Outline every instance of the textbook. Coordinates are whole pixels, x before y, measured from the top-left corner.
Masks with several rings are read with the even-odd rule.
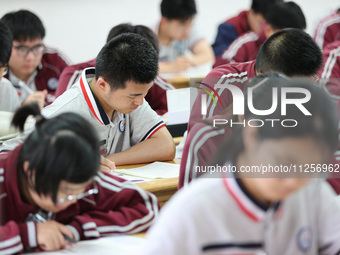
[[[56,255],[69,254],[78,255],[89,254],[94,255],[92,254],[109,255],[113,254],[116,255],[134,255],[139,253],[145,241],[145,239],[139,237],[135,237],[126,235],[116,235],[112,236],[104,237],[97,239],[93,240],[81,241],[76,243],[73,248],[68,246],[67,245],[67,249],[50,252],[28,253],[24,254],[34,255],[38,254],[45,255]]]
[[[155,162],[144,166],[135,168],[125,169],[116,169],[116,173],[117,175],[134,182],[137,182],[135,178],[136,176],[141,181],[148,181],[169,178],[179,177],[179,170],[180,166],[179,164],[175,164],[162,162]],[[134,178],[130,178],[130,177],[134,177]]]

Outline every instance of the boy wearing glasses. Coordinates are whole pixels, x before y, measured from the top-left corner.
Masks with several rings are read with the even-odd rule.
[[[8,13],[3,16],[1,20],[8,25],[13,35],[13,44],[12,53],[9,62],[9,69],[6,78],[8,78],[16,89],[22,102],[26,100],[28,96],[32,94],[42,107],[44,103],[49,104],[54,101],[54,94],[57,87],[60,74],[63,69],[70,64],[68,59],[57,50],[45,47],[43,41],[45,34],[45,29],[40,19],[34,14],[26,10],[19,10],[19,11]]]

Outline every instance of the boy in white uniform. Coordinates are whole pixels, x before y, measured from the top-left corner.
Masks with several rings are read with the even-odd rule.
[[[186,189],[182,189],[163,209],[159,219],[148,234],[148,241],[143,254],[160,254],[164,255],[177,254],[293,254],[340,254],[340,218],[340,203],[339,199],[324,180],[311,180],[321,175],[311,171],[312,167],[325,165],[337,145],[337,126],[338,122],[336,110],[329,97],[321,88],[301,80],[271,79],[266,78],[249,84],[254,88],[252,101],[255,109],[270,109],[272,105],[272,88],[279,90],[276,110],[266,116],[254,114],[248,109],[246,98],[244,119],[240,118],[239,121],[245,120],[246,125],[235,125],[232,136],[220,150],[215,164],[225,168],[225,172],[209,176],[218,178],[202,178],[194,182]],[[281,115],[281,90],[292,88],[300,88],[312,97],[301,105],[299,110],[294,104],[286,106],[286,115]],[[277,174],[245,173],[246,169],[270,165],[277,168],[281,166],[297,166],[297,173],[282,173]],[[262,127],[259,123],[266,119],[295,119],[299,123],[294,127],[287,127],[265,123]],[[291,93],[289,98],[298,101],[304,95],[300,93]],[[303,106],[312,115],[305,115],[301,110]],[[327,165],[326,171],[330,169],[331,165]],[[228,168],[233,170],[226,173]]]
[[[142,163],[156,161],[173,160],[175,151],[175,146],[171,136],[160,117],[155,113],[145,101],[144,97],[152,85],[158,70],[157,54],[149,42],[141,36],[136,34],[124,34],[114,38],[105,45],[97,56],[96,68],[85,69],[79,82],[55,100],[53,104],[45,108],[42,113],[47,117],[52,117],[63,112],[75,112],[80,114],[92,123],[100,136],[101,154],[110,160],[102,160],[102,168],[110,168],[114,166],[108,161],[113,161],[118,165]],[[7,141],[2,149],[12,149],[18,142],[18,138],[17,141]]]

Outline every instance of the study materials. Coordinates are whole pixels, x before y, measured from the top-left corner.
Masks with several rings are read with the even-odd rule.
[[[145,240],[142,238],[124,235],[115,235],[113,236],[103,237],[98,239],[78,242],[72,247],[67,247],[66,249],[50,252],[28,253],[24,253],[31,255],[61,255],[65,254],[80,255],[88,254],[113,255],[134,255],[139,254],[142,245],[144,244]]]
[[[179,177],[179,169],[180,165],[179,164],[175,164],[162,162],[154,162],[152,163],[141,167],[126,169],[116,169],[116,173],[124,178],[129,177],[137,177],[137,178],[145,181],[149,180],[155,180],[159,179],[170,178]]]

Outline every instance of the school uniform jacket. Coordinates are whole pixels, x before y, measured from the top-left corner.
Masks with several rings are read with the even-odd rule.
[[[80,240],[96,238],[112,234],[130,234],[145,231],[153,222],[158,213],[158,205],[156,197],[152,194],[142,190],[133,184],[110,174],[100,172],[93,178],[98,187],[98,194],[88,196],[60,212],[56,216],[56,221],[65,225],[71,230],[75,239]],[[8,153],[0,154],[0,203],[1,207],[0,222],[0,254],[12,254],[22,252],[26,249],[30,248],[37,247],[37,233],[36,224],[31,221],[26,221],[27,216],[31,213],[37,212],[39,208],[24,202],[20,193],[17,180],[17,159],[21,147],[17,147],[14,151]]]
[[[234,178],[200,178],[187,188],[179,191],[172,198],[163,208],[157,222],[151,227],[147,235],[147,240],[142,255],[152,255],[156,254],[169,255],[176,255],[180,254],[193,255],[247,254],[292,255],[339,254],[340,250],[340,200],[323,180],[315,180],[283,201],[275,204],[268,208],[256,201],[239,184]]]
[[[162,115],[167,112],[167,105],[166,90],[174,89],[174,87],[169,83],[165,81],[162,77],[158,75],[154,80],[154,84],[148,92],[145,98],[151,107],[157,114]],[[78,81],[84,68],[95,67],[96,58],[90,61],[70,66],[66,67],[61,74],[56,92],[56,98],[62,94],[74,84]]]
[[[262,45],[265,41],[266,37],[263,31],[261,33],[257,34],[253,32],[248,32],[234,40],[227,49],[225,49],[223,53],[220,57],[216,57],[216,60],[213,67],[214,68],[221,65],[229,63],[238,63],[250,61],[256,59],[259,50]]]
[[[248,11],[243,11],[238,14],[238,15],[227,20],[223,23],[218,26],[218,30],[217,35],[215,41],[212,46],[213,49],[216,57],[219,57],[228,46],[238,37],[242,35],[250,30],[248,23],[247,14]]]
[[[55,97],[55,93],[58,85],[59,77],[64,68],[70,65],[70,60],[62,53],[54,48],[46,47],[40,63],[35,72],[32,74],[27,83],[27,86],[34,91],[41,91],[46,89],[48,91],[48,95],[46,98],[46,104],[50,104],[54,101]],[[6,76],[11,82],[17,90],[19,96],[22,102],[29,96],[26,90],[22,89],[22,87],[18,85],[20,81],[14,74],[9,71],[9,72]]]
[[[329,44],[324,48],[323,53],[323,67],[319,70],[320,84],[329,92],[333,99],[338,100],[340,99],[340,37],[339,40]]]
[[[207,96],[206,92],[199,89],[197,97],[194,103],[190,114],[189,125],[190,129],[198,120],[209,118],[215,115],[221,114],[233,101],[232,94],[229,89],[223,88],[217,88],[216,86],[226,87],[229,85],[234,85],[243,90],[245,86],[249,79],[255,76],[255,60],[243,63],[232,63],[219,66],[215,68],[203,79],[202,83],[207,85],[201,85],[200,87],[209,91],[214,97],[216,101],[216,105],[210,96]],[[205,115],[202,115],[201,109],[202,99],[202,94],[206,95],[207,100],[206,101],[207,110]],[[212,90],[213,87],[216,91],[216,93]],[[218,99],[217,92],[221,100]]]
[[[213,119],[226,119],[226,116],[217,115],[219,116],[214,116],[206,120],[208,122],[197,122],[191,129],[189,133],[185,142],[181,159],[179,179],[178,187],[181,188],[187,186],[192,180],[197,178],[201,176],[206,173],[203,169],[211,163],[214,157],[217,152],[220,145],[228,138],[231,133],[231,129],[223,127],[213,127]]]
[[[88,83],[95,75],[95,68],[88,68],[82,71],[82,75],[78,82],[54,101],[54,103],[43,109],[42,114],[47,118],[51,118],[62,113],[69,112],[73,112],[79,114],[91,123],[97,132],[99,138],[101,154],[103,156],[123,151],[141,142],[150,138],[156,132],[165,125],[161,118],[151,108],[145,100],[143,104],[129,114],[125,114],[115,111],[113,121],[110,120],[93,93]],[[11,150],[24,141],[24,140],[33,129],[29,127],[24,133],[13,139],[7,141],[2,145],[1,150]]]
[[[333,42],[337,39],[340,39],[340,33],[339,35],[340,27],[340,10],[337,11],[332,13],[321,20],[316,29],[314,35],[314,39],[318,46],[322,49],[328,44]]]

